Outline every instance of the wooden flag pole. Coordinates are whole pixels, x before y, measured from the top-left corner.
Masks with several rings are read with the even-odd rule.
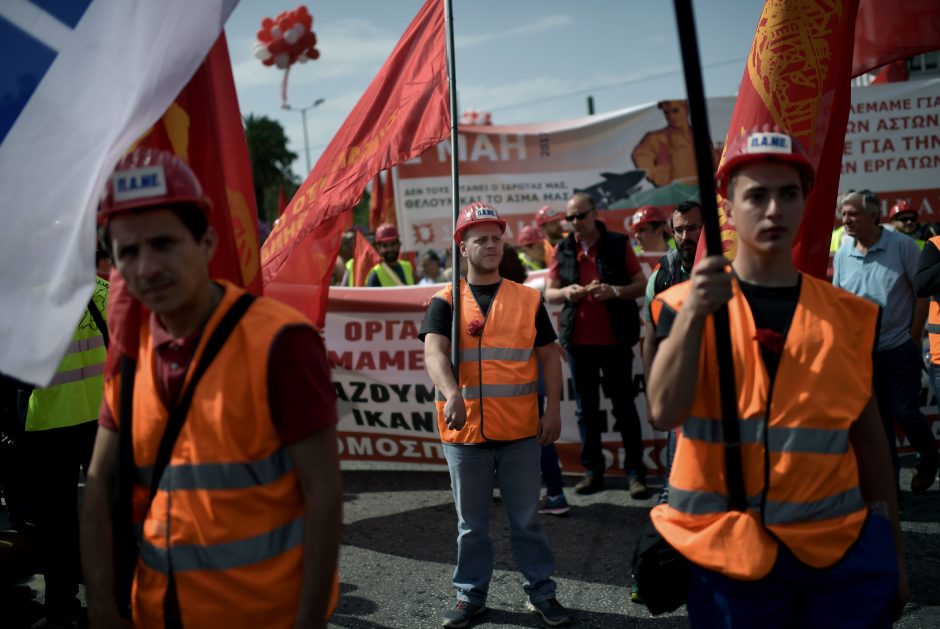
[[[723,255],[717,204],[711,136],[710,136],[695,23],[691,0],[674,0],[692,128],[707,252],[708,256]],[[745,512],[747,503],[743,480],[737,398],[728,311],[727,305],[723,305],[713,313],[714,334],[716,339],[723,436],[725,447],[725,469],[731,509]]]

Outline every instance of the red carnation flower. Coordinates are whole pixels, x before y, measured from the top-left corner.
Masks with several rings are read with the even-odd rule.
[[[467,331],[470,336],[476,337],[481,335],[484,327],[484,322],[478,319],[471,321],[467,324]]]
[[[758,328],[754,339],[757,340],[761,347],[766,349],[776,354],[781,354],[784,347],[785,339],[784,335],[769,328]]]

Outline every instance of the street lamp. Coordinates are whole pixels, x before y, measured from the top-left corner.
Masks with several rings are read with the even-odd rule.
[[[306,118],[306,112],[322,104],[326,100],[323,98],[318,98],[309,106],[302,108],[293,107],[286,103],[282,105],[282,109],[293,111],[300,111],[302,115],[305,151],[306,169],[306,173],[309,174],[311,170],[308,138]]]

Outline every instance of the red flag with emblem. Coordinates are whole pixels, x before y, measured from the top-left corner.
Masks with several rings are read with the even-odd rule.
[[[302,310],[321,328],[324,322],[328,291],[334,260],[338,252],[345,215],[357,204],[368,182],[379,173],[418,155],[449,137],[450,122],[446,68],[443,1],[427,0],[288,206],[282,218],[262,248],[262,266],[266,292]]]
[[[236,94],[225,33],[219,37],[201,66],[158,123],[139,139],[135,146],[151,147],[171,151],[190,165],[212,202],[210,222],[219,236],[218,247],[209,267],[211,277],[228,280],[257,294],[262,292],[258,239],[257,214],[249,156]],[[108,321],[114,349],[110,347],[105,372],[114,374],[121,352],[136,358],[138,325],[143,309],[127,292],[123,281],[117,273],[112,273]]]
[[[361,287],[366,286],[366,280],[370,271],[375,265],[380,263],[382,259],[374,247],[359,230],[356,230],[356,238],[354,252],[354,286]]]

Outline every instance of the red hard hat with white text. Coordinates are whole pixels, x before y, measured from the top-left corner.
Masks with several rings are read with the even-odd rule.
[[[531,225],[526,225],[519,233],[517,239],[517,243],[519,246],[523,246],[535,244],[543,242],[543,237],[539,228]]]
[[[897,216],[901,214],[913,214],[916,216],[917,212],[907,200],[900,200],[890,208],[889,217],[892,221]]]
[[[497,210],[485,202],[473,202],[460,209],[454,232],[454,238],[455,242],[460,243],[462,239],[462,232],[467,228],[486,223],[492,223],[496,225],[500,228],[501,232],[505,232],[506,226],[506,221],[499,217]]]
[[[647,224],[666,223],[666,218],[661,209],[655,206],[642,206],[631,216],[630,223],[631,229],[635,230],[642,226]]]
[[[127,154],[119,161],[106,185],[105,195],[99,206],[98,222],[103,224],[114,215],[133,210],[169,207],[196,207],[208,215],[211,209],[211,201],[205,194],[196,176],[185,162],[177,156],[167,151],[149,148],[139,148]]]
[[[727,197],[727,187],[733,172],[748,162],[763,160],[775,160],[792,164],[800,173],[804,186],[804,193],[808,194],[812,188],[815,177],[815,172],[811,161],[799,141],[788,133],[772,125],[762,125],[743,135],[735,136],[728,144],[721,164],[716,174],[716,190],[723,196]]]
[[[378,226],[376,230],[374,239],[376,243],[385,242],[391,242],[401,239],[396,225],[389,223],[383,223]]]
[[[563,212],[554,209],[550,206],[544,206],[538,210],[536,214],[536,221],[538,226],[541,226],[547,223],[563,220],[565,216]]]

